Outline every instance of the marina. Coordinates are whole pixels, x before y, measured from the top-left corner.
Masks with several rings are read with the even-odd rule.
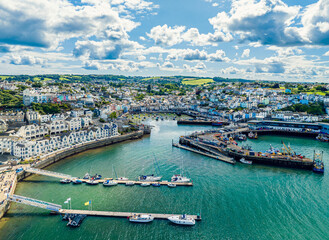
[[[101,183],[96,186],[82,186],[71,184],[59,185],[60,178],[34,174],[19,183],[14,195],[30,196],[34,199],[42,199],[50,203],[59,203],[64,208],[69,208],[64,202],[68,197],[72,198],[72,210],[92,211],[83,203],[92,199],[93,211],[103,211],[109,209],[114,212],[143,214],[162,213],[188,214],[202,212],[202,221],[191,228],[176,226],[168,221],[154,221],[148,225],[133,224],[123,217],[108,217],[95,216],[86,218],[78,231],[68,231],[65,223],[59,221],[58,216],[49,215],[49,211],[20,204],[12,204],[7,216],[3,219],[0,234],[1,239],[13,239],[12,232],[27,239],[37,233],[43,239],[50,237],[54,239],[93,236],[95,232],[99,233],[96,239],[105,239],[130,238],[124,234],[128,231],[138,239],[157,237],[174,238],[180,233],[181,239],[196,239],[202,237],[210,239],[233,238],[257,237],[278,238],[282,235],[299,238],[297,232],[310,237],[319,229],[326,235],[328,221],[326,217],[328,213],[324,207],[322,211],[316,206],[325,207],[322,200],[329,197],[326,191],[322,191],[327,185],[327,175],[314,174],[310,171],[302,171],[297,169],[279,168],[270,166],[239,164],[232,165],[219,161],[212,161],[209,157],[172,146],[172,139],[177,139],[183,135],[203,130],[211,130],[211,127],[191,126],[177,126],[173,121],[163,121],[158,123],[152,122],[155,127],[151,136],[138,140],[93,150],[65,159],[46,168],[47,171],[82,177],[87,171],[92,174],[99,173],[104,177],[100,181],[111,175],[113,164],[118,171],[118,176],[124,176],[129,179],[135,179],[143,173],[153,173],[153,152],[157,155],[163,179],[170,180],[174,173],[179,173],[183,162],[185,171],[193,181],[193,188],[176,187],[172,189],[168,187],[136,187],[103,187]],[[310,139],[260,135],[258,139],[248,139],[240,144],[245,145],[249,144],[255,151],[261,151],[268,148],[271,143],[274,148],[280,148],[282,140],[293,148],[297,152],[301,152],[309,158],[313,156],[314,147],[324,150],[323,162],[327,161],[327,143]],[[296,221],[296,217],[305,216],[305,210],[310,218],[322,220],[316,227],[308,224],[308,218],[302,217],[303,222]],[[269,228],[274,230],[273,236],[266,233]],[[294,226],[293,232],[285,227]],[[142,227],[146,229],[143,233],[139,232]],[[286,215],[287,210],[293,215]],[[205,197],[211,193],[211,198]],[[41,225],[47,227],[41,229]]]

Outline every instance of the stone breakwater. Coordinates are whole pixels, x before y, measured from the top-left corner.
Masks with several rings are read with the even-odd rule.
[[[141,131],[137,131],[130,133],[126,134],[97,140],[85,143],[72,146],[68,148],[57,151],[41,157],[39,161],[35,163],[33,167],[40,168],[44,168],[67,157],[92,149],[102,147],[113,144],[129,140],[140,139],[143,135],[148,134]],[[16,177],[12,183],[10,187],[9,194],[14,194],[17,182],[31,175],[32,174],[22,171],[16,175]],[[5,213],[9,210],[10,206],[10,201],[5,200],[0,206],[0,218],[2,218]]]

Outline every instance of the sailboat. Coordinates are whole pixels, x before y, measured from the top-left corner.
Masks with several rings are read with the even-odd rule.
[[[178,183],[184,183],[191,182],[191,179],[184,176],[183,174],[182,167],[181,165],[180,172],[180,174],[173,175],[171,179],[171,182]],[[182,161],[182,166],[183,165],[183,159]]]
[[[147,181],[151,182],[156,181],[160,181],[162,178],[162,176],[157,176],[153,174],[149,175],[140,175],[138,178],[139,181]],[[154,158],[153,162],[156,174],[160,174],[160,170],[159,165],[156,159],[155,155],[154,154]]]
[[[128,178],[124,177],[118,177],[116,172],[114,168],[115,177],[116,175],[116,180],[123,181],[125,181],[130,180]]]
[[[108,179],[110,180],[106,180],[103,182],[103,186],[110,187],[111,186],[115,186],[119,184],[117,182],[112,180],[113,179]],[[114,169],[113,168],[113,164],[112,166],[112,177],[113,175]]]

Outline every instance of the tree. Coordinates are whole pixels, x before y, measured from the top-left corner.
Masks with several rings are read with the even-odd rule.
[[[117,115],[115,111],[113,112],[108,116],[112,119],[116,119],[117,117]]]

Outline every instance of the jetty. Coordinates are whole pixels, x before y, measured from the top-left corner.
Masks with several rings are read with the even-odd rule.
[[[75,214],[92,216],[107,217],[114,217],[127,218],[134,215],[150,215],[157,219],[168,219],[168,217],[180,215],[182,214],[170,214],[152,213],[148,213],[126,212],[103,211],[85,210],[63,209],[61,205],[56,204],[47,202],[40,200],[27,197],[18,195],[9,195],[8,193],[7,200],[9,201],[27,205],[44,209],[61,214]],[[196,220],[201,220],[201,215],[186,215]]]
[[[129,217],[135,215],[150,215],[156,219],[168,219],[168,217],[180,215],[182,214],[169,214],[151,213],[147,213],[127,212],[123,212],[103,211],[83,210],[62,209],[59,210],[59,211],[60,214],[81,214],[91,216],[110,217],[128,218]],[[186,215],[196,220],[201,220],[201,216],[199,215]]]

